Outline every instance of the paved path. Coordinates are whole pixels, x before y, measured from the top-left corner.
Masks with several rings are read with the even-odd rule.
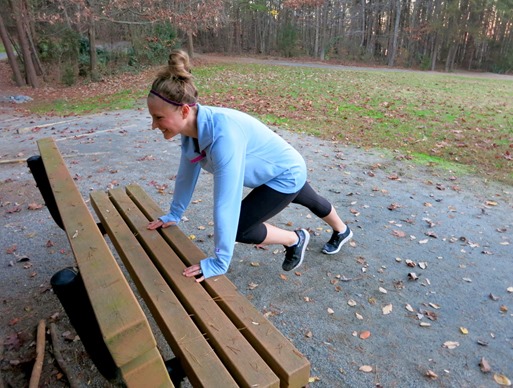
[[[512,187],[497,185],[473,176],[458,176],[432,168],[420,167],[378,151],[358,149],[304,135],[278,130],[307,159],[310,183],[332,202],[354,231],[354,241],[335,256],[326,256],[318,252],[331,233],[326,226],[303,208],[291,206],[273,220],[276,225],[289,228],[305,227],[313,233],[304,264],[294,274],[281,271],[282,251],[280,247],[270,247],[267,251],[238,243],[228,276],[237,286],[312,362],[313,387],[494,387],[494,372],[513,378],[513,294],[507,290],[513,286],[512,234],[513,220]],[[149,117],[144,109],[65,118],[3,116],[0,134],[0,197],[2,214],[0,292],[4,301],[0,308],[0,335],[4,337],[14,331],[9,322],[17,317],[31,315],[23,311],[27,304],[40,313],[32,318],[46,318],[59,307],[51,293],[40,293],[53,273],[74,262],[62,232],[54,225],[45,209],[28,210],[29,203],[43,203],[23,162],[15,163],[37,152],[34,140],[46,136],[55,137],[85,199],[90,191],[138,181],[165,210],[171,197],[178,160],[178,141],[163,142],[159,133],[151,130]],[[211,176],[203,173],[183,227],[206,253],[212,253]],[[86,362],[76,365],[80,374],[99,386],[104,382]],[[6,251],[14,245],[16,255],[30,257],[30,269]],[[478,364],[483,357],[490,363],[492,373],[482,373]],[[77,345],[69,342],[65,349],[72,354]],[[63,331],[67,326],[62,316],[57,323]],[[28,324],[26,320],[13,327],[18,330]],[[363,366],[371,367],[369,374],[359,369]],[[164,196],[156,189],[166,185]],[[369,331],[370,337],[362,340],[362,333]]]

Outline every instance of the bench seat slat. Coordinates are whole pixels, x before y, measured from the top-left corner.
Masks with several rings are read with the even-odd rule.
[[[194,320],[201,330],[207,333],[209,340],[216,352],[240,386],[279,387],[279,379],[222,311],[217,304],[199,283],[182,275],[185,265],[157,231],[147,230],[148,221],[146,217],[122,190],[110,190],[111,199],[128,224],[152,259],[188,312],[193,315]]]
[[[198,387],[237,387],[236,383],[221,362],[197,327],[191,319],[165,280],[156,268],[134,235],[110,200],[108,194],[104,192],[92,192],[90,196],[92,205],[124,264],[131,276],[175,355],[179,358],[193,386]],[[133,203],[130,207],[136,207]]]
[[[221,276],[212,281],[208,279],[204,282],[206,288],[213,298],[219,302],[220,306],[256,349],[280,378],[282,387],[301,387],[307,385],[310,375],[310,362],[293,345],[284,335],[280,332],[241,294],[237,290],[231,281],[226,276]],[[196,264],[206,256],[178,227],[174,226],[162,230],[162,234],[184,262],[188,265]],[[127,193],[151,221],[162,215],[162,210],[144,190],[138,185],[127,185]],[[230,301],[224,304],[223,301]]]
[[[150,386],[173,386],[162,359],[156,350],[156,343],[146,318],[104,239],[68,170],[60,153],[52,137],[38,140],[38,145],[48,178],[54,194],[69,242],[79,268],[105,342],[116,364],[121,370],[128,386],[134,386],[130,380],[131,368],[145,366],[141,369]]]

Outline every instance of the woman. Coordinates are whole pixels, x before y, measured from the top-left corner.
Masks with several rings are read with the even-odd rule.
[[[301,266],[310,236],[306,229],[291,231],[278,228],[265,222],[293,202],[305,206],[331,226],[334,232],[322,251],[327,254],[335,254],[352,236],[352,232],[342,221],[330,203],[316,193],[306,181],[307,172],[304,160],[295,149],[261,122],[247,114],[232,109],[203,106],[197,103],[198,92],[194,85],[190,71],[189,58],[185,52],[177,50],[172,52],[169,57],[168,67],[159,73],[153,84],[147,100],[148,108],[152,118],[152,128],[161,130],[166,140],[181,134],[181,159],[169,213],[150,223],[148,229],[164,228],[178,223],[189,204],[201,169],[205,169],[214,175],[214,224],[215,256],[204,259],[198,264],[186,268],[183,273],[185,277],[196,277],[197,282],[227,272],[233,253],[235,241],[256,244],[282,244],[287,249],[282,267],[286,272]],[[248,187],[253,189],[242,201],[243,187]]]

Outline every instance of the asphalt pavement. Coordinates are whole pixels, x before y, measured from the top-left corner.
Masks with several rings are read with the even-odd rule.
[[[334,256],[323,255],[320,250],[331,234],[328,226],[300,206],[292,205],[272,220],[275,225],[286,228],[308,228],[312,236],[303,265],[292,273],[282,272],[283,248],[276,246],[261,249],[238,243],[227,277],[287,336],[312,364],[312,387],[493,387],[501,375],[513,380],[513,187],[489,182],[486,178],[440,170],[435,166],[419,166],[397,153],[355,148],[346,145],[280,129],[275,130],[296,147],[306,159],[311,185],[332,202],[354,233],[354,240]],[[5,114],[0,117],[0,152],[1,250],[0,293],[4,302],[3,321],[23,313],[4,308],[22,293],[37,292],[55,272],[74,262],[63,235],[44,208],[39,208],[42,202],[24,160],[37,153],[36,140],[48,136],[54,137],[84,197],[91,191],[138,182],[166,211],[170,200],[179,159],[179,140],[164,141],[159,131],[151,131],[149,114],[142,108],[138,110],[96,114],[83,117],[27,117]],[[182,228],[206,254],[212,254],[212,178],[203,172]],[[30,276],[17,260],[23,256],[30,257],[31,269],[37,276]],[[2,336],[7,335],[6,325],[1,324]],[[480,363],[489,365],[489,372],[483,371]]]

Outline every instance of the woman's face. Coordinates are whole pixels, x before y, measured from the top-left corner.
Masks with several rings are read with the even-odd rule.
[[[174,106],[156,97],[149,96],[147,100],[148,109],[152,119],[152,129],[160,129],[165,139],[167,140],[171,139],[182,132],[185,127],[187,114],[184,114],[185,106],[179,107]]]

